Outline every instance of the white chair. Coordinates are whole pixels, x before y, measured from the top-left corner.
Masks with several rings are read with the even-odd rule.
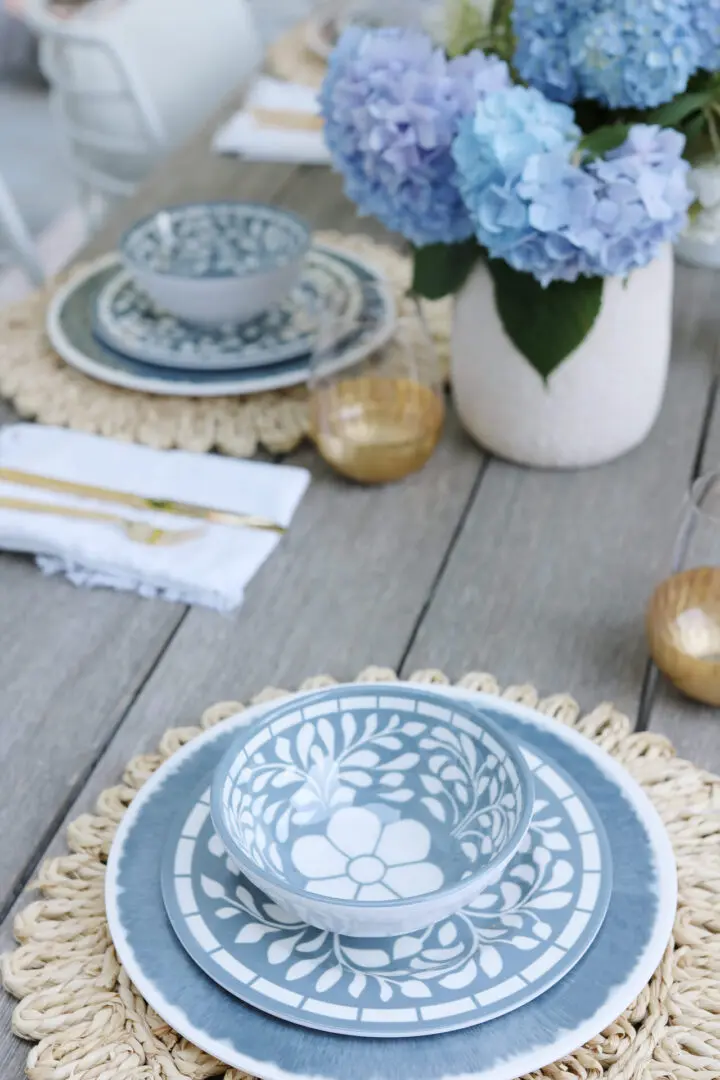
[[[41,285],[44,280],[44,275],[35,245],[11,193],[1,174],[0,177],[0,270],[5,266],[19,267],[32,284]]]
[[[61,8],[47,0],[26,0],[25,17],[40,38],[40,65],[50,85],[52,105],[67,141],[71,164],[92,225],[113,200],[129,195],[164,153],[187,138],[233,90],[242,85],[261,61],[261,51],[248,0],[94,0],[86,5]]]

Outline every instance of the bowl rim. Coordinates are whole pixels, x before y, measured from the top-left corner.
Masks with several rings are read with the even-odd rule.
[[[401,683],[396,688],[393,684],[345,683],[312,691],[299,691],[283,698],[258,721],[241,730],[214,769],[211,787],[211,816],[213,824],[229,854],[238,865],[241,872],[252,880],[256,878],[319,907],[353,908],[363,911],[385,911],[416,907],[466,890],[473,881],[479,882],[499,866],[503,867],[517,850],[529,827],[533,813],[535,788],[532,773],[520,748],[515,746],[496,723],[480,707],[461,700],[449,703],[447,698],[428,690],[424,684]],[[465,716],[484,727],[501,746],[516,768],[524,802],[515,828],[510,839],[493,857],[473,874],[433,892],[419,896],[389,901],[360,901],[321,896],[295,886],[282,877],[257,866],[236,845],[225,826],[222,813],[222,787],[229,768],[243,745],[261,729],[271,724],[279,710],[302,698],[303,706],[320,701],[327,697],[356,692],[370,693],[376,686],[378,696],[421,697]]]
[[[308,222],[294,211],[267,203],[249,200],[218,199],[214,200],[197,200],[160,206],[150,213],[137,220],[122,233],[118,245],[118,249],[129,271],[137,271],[163,279],[199,283],[217,281],[241,281],[275,270],[283,269],[306,255],[312,244],[312,229]],[[251,270],[222,273],[201,276],[156,268],[141,260],[135,258],[128,252],[128,244],[135,233],[149,224],[161,213],[217,207],[270,212],[292,222],[299,227],[303,235],[303,240],[291,257],[281,264],[274,264],[266,260]]]

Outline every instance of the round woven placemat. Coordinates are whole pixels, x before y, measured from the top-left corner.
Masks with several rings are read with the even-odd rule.
[[[0,312],[0,396],[13,403],[20,417],[165,449],[176,447],[199,452],[214,450],[236,457],[251,457],[260,446],[272,453],[287,453],[301,443],[309,431],[308,396],[305,386],[254,395],[198,398],[151,395],[110,386],[88,377],[66,364],[50,345],[45,330],[46,309],[51,295],[59,283],[58,279],[47,288]],[[346,236],[332,231],[316,234],[317,241],[354,253],[381,271],[395,289],[399,320],[410,311],[407,293],[411,278],[410,260],[396,251],[365,236]],[[442,374],[447,375],[451,311],[449,300],[423,305],[427,324],[436,344]]]
[[[4,987],[20,1000],[12,1017],[15,1034],[38,1043],[28,1052],[27,1073],[30,1080],[200,1080],[213,1077],[241,1080],[242,1073],[227,1068],[179,1037],[148,1007],[128,979],[113,950],[105,917],[103,886],[107,854],[120,819],[142,784],[169,756],[202,731],[244,708],[239,702],[223,702],[205,711],[199,726],[169,730],[154,753],[135,757],[127,766],[120,784],[101,793],[95,813],[82,815],[68,829],[69,854],[45,862],[34,884],[43,897],[22,910],[14,922],[19,947],[2,959]],[[674,847],[679,873],[679,903],[673,937],[653,978],[631,1007],[602,1033],[572,1055],[524,1080],[716,1080],[720,1075],[720,779],[675,756],[672,745],[665,737],[647,733],[631,734],[629,720],[607,703],[583,717],[571,696],[560,694],[541,700],[531,686],[506,688],[503,697],[534,707],[585,734],[620,761],[644,787],[663,818]],[[501,692],[493,676],[471,672],[458,685],[497,694]],[[357,677],[362,682],[384,681],[397,678],[391,670],[370,667]],[[415,682],[449,683],[441,671],[421,671],[411,677]],[[333,684],[335,680],[322,675],[305,681],[302,690]],[[270,687],[253,699],[254,703],[283,696],[289,692]]]

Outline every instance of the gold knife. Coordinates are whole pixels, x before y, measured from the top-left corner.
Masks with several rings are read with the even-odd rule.
[[[251,114],[257,123],[265,127],[300,131],[319,132],[323,130],[324,122],[322,116],[313,113],[288,109],[276,109],[257,106],[251,110]]]
[[[14,484],[127,506],[140,510],[160,511],[164,513],[202,520],[211,523],[250,528],[283,534],[287,531],[282,525],[260,516],[232,512],[168,499],[147,497],[91,485],[52,478],[11,468],[0,468],[0,479]]]

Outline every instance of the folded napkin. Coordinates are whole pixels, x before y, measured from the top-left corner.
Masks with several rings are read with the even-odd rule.
[[[237,113],[216,133],[213,144],[216,151],[223,154],[237,154],[252,160],[312,164],[330,164],[330,156],[321,130],[304,130],[301,125],[320,115],[316,92],[310,87],[262,76],[255,82],[241,111]]]
[[[38,565],[46,574],[65,574],[75,585],[107,587],[229,611],[241,604],[245,587],[281,539],[277,533],[210,524],[162,513],[137,511],[129,507],[53,493],[0,481],[0,497],[12,496],[40,502],[96,509],[170,529],[204,528],[201,538],[170,547],[153,547],[129,540],[117,526],[0,508],[0,549],[36,553]],[[307,470],[180,451],[161,451],[57,428],[18,423],[0,431],[0,466],[149,497],[163,498],[265,517],[287,527],[311,479]]]

